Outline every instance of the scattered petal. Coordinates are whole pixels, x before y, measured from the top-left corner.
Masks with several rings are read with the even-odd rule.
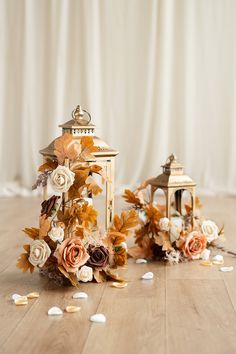
[[[14,301],[15,305],[19,306],[23,305],[27,305],[28,304],[28,300],[26,296],[21,296],[20,298],[16,298]]]
[[[102,314],[95,314],[91,316],[90,317],[90,321],[98,323],[105,323],[106,321],[106,317]]]
[[[209,260],[204,260],[199,263],[203,266],[212,266],[212,262]]]
[[[220,261],[214,260],[211,262],[215,265],[223,265],[224,264],[224,260]]]
[[[48,315],[52,316],[61,315],[63,314],[62,310],[58,307],[54,306],[55,307],[51,307],[48,311]]]
[[[39,293],[37,292],[32,292],[28,294],[27,293],[27,298],[30,299],[38,298],[39,297]]]
[[[225,272],[229,272],[233,271],[234,267],[233,266],[229,266],[227,267],[222,267],[221,266],[220,271]]]
[[[83,299],[88,298],[88,297],[87,293],[83,292],[75,292],[77,293],[73,294],[72,298],[75,299]]]
[[[112,287],[119,288],[124,288],[129,284],[126,282],[113,282],[112,285]]]
[[[73,313],[77,312],[82,308],[75,306],[67,306],[65,310],[65,311],[69,313]]]
[[[149,280],[153,279],[154,275],[152,272],[148,272],[144,274],[143,274],[141,278],[145,280]]]
[[[137,259],[135,263],[138,264],[147,263],[147,260],[142,258],[138,258],[140,259]]]
[[[18,294],[13,294],[12,296],[12,300],[15,301],[17,299],[21,298],[22,296]]]
[[[224,260],[224,259],[222,255],[215,255],[212,259],[213,261],[217,261],[220,262]]]

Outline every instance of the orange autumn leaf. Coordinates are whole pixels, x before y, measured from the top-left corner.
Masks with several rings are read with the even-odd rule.
[[[29,262],[28,257],[29,259],[30,249],[30,245],[25,245],[23,246],[26,251],[26,253],[22,253],[18,259],[16,266],[24,272],[30,271],[30,273],[33,273],[34,269],[34,266]]]
[[[79,288],[79,286],[76,274],[72,273],[68,273],[64,268],[65,267],[59,266],[58,265],[58,270],[68,279],[69,279],[72,285],[73,286],[77,288]]]
[[[136,196],[135,193],[134,193],[128,189],[125,189],[124,193],[122,197],[124,198],[127,203],[133,204],[137,206],[137,207],[141,207],[142,205],[142,204],[139,197]]]
[[[127,260],[127,253],[125,248],[121,247],[119,247],[119,249],[115,251],[114,258],[114,262],[116,266],[124,266],[126,264]]]
[[[47,236],[48,232],[50,228],[50,224],[51,224],[47,217],[46,218],[46,214],[44,214],[44,215],[40,217],[39,222],[40,226],[39,233],[39,239],[42,239]]]
[[[82,151],[86,149],[90,152],[94,152],[98,151],[98,147],[94,145],[94,142],[93,137],[87,136],[83,136],[85,137],[82,137],[80,141],[81,147],[81,149]]]
[[[55,140],[54,145],[54,152],[57,157],[59,164],[63,164],[66,158],[67,158],[72,161],[76,160],[79,154],[78,149],[75,143],[71,134],[67,133],[65,133],[65,134]]]
[[[39,238],[39,229],[37,228],[31,227],[33,228],[26,228],[23,230],[21,230],[31,238],[34,240]]]
[[[118,247],[121,243],[126,241],[126,235],[122,233],[115,231],[109,231],[106,240],[109,243],[107,244],[111,244],[116,247],[117,245]]]
[[[97,195],[101,193],[102,191],[102,189],[100,187],[95,181],[92,177],[93,176],[88,176],[85,182],[89,192],[90,192],[94,195],[96,196]]]
[[[153,243],[152,239],[150,239],[148,235],[146,235],[140,239],[139,246],[136,246],[129,248],[128,253],[132,258],[137,259],[139,258],[150,259],[153,257],[152,247]]]
[[[80,222],[81,222],[82,226],[87,227],[90,225],[88,224],[96,225],[97,221],[97,216],[98,214],[96,210],[93,206],[89,205],[86,203],[84,203],[80,209],[78,214]]]
[[[50,171],[56,169],[56,168],[58,165],[57,161],[54,161],[50,159],[47,159],[46,162],[39,167],[38,170],[40,172]]]
[[[130,230],[131,229],[135,227],[139,224],[139,221],[137,212],[133,209],[132,209],[128,211],[123,211],[121,214],[121,216],[115,215],[114,218],[113,222],[113,226],[111,229],[111,231],[117,231],[126,235],[128,235],[128,234]]]
[[[81,195],[83,190],[86,186],[86,180],[89,175],[89,169],[84,169],[86,170],[76,170],[74,171],[75,175],[75,179],[73,184],[70,188],[68,192],[68,195],[69,199],[81,198]]]
[[[168,232],[164,232],[158,232],[158,235],[155,235],[154,238],[156,244],[160,246],[161,246],[163,251],[169,251],[173,250],[173,248],[170,241],[170,237]]]

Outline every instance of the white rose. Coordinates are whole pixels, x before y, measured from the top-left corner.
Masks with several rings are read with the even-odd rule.
[[[93,277],[93,269],[90,267],[86,266],[82,266],[78,271],[77,273],[77,277],[78,281],[87,282],[92,281]]]
[[[172,217],[170,220],[170,237],[171,243],[175,242],[180,236],[180,234],[183,228],[183,221],[181,217]]]
[[[159,226],[161,231],[169,231],[170,225],[170,220],[166,217],[164,217],[160,219],[159,222]]]
[[[33,266],[37,266],[42,267],[45,263],[49,257],[51,253],[51,250],[47,243],[43,240],[34,240],[30,247],[30,252],[29,261]]]
[[[204,235],[206,236],[207,240],[209,243],[218,238],[218,236],[219,230],[217,226],[213,221],[209,220],[206,220],[202,222],[201,228]]]
[[[59,226],[60,227],[52,227],[49,233],[48,234],[49,237],[55,242],[59,242],[61,243],[63,241],[64,237],[64,229]]]
[[[64,192],[64,193],[68,191],[69,189],[73,184],[75,176],[75,172],[74,174],[68,167],[59,165],[51,174],[50,177],[50,182],[54,191],[62,193]]]

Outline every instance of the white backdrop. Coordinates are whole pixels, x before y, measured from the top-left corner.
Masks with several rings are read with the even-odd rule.
[[[18,187],[30,188],[35,178],[37,166],[40,161],[39,150],[61,133],[57,125],[69,119],[71,112],[79,103],[91,113],[99,135],[120,152],[117,162],[117,186],[131,185],[160,172],[160,166],[171,152],[175,152],[190,174],[202,189],[210,191],[236,193],[236,23],[235,19],[236,1],[229,0],[52,0],[0,0],[0,193],[20,192]]]

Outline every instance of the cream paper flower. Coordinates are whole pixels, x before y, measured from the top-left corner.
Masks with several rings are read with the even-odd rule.
[[[77,273],[77,277],[78,281],[87,282],[92,281],[93,277],[93,269],[91,267],[87,266],[82,266],[78,271]]]
[[[218,238],[218,236],[219,230],[217,226],[213,221],[209,220],[206,220],[202,222],[201,228],[204,235],[206,236],[207,240],[209,243]]]
[[[64,193],[68,191],[71,186],[72,186],[74,181],[75,175],[68,167],[59,165],[51,174],[50,177],[50,182],[53,189],[56,192]]]
[[[170,233],[170,237],[171,243],[172,243],[179,239],[181,231],[182,231],[183,227],[183,221],[181,217],[172,217],[170,220],[170,230],[169,228]]]
[[[33,266],[37,266],[42,267],[45,263],[49,257],[51,253],[51,250],[47,243],[43,240],[34,240],[30,247],[30,252],[29,261]]]
[[[169,231],[170,227],[170,220],[166,217],[164,217],[160,219],[159,222],[159,226],[161,231]]]
[[[59,226],[60,227],[52,227],[48,234],[49,237],[55,242],[59,242],[61,243],[63,241],[64,237],[64,229]]]

